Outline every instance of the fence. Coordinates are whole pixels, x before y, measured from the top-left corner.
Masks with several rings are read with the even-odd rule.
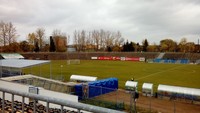
[[[46,102],[46,112],[49,113],[49,105],[50,103],[57,104],[61,106],[60,109],[60,113],[63,113],[64,109],[64,106],[77,109],[79,113],[81,110],[90,111],[88,112],[103,113],[122,113],[122,111],[118,111],[105,108],[95,106],[81,103],[69,101],[64,100],[50,97],[38,95],[37,94],[33,94],[29,93],[21,92],[13,90],[9,90],[4,88],[0,88],[0,90],[2,93],[2,112],[4,113],[5,111],[5,94],[7,94],[7,93],[12,95],[12,112],[14,112],[14,97],[15,95],[22,96],[22,113],[24,112],[24,102],[25,98],[29,98],[33,99],[33,112],[36,113],[36,101],[42,101]]]
[[[200,110],[200,103],[197,101],[188,100],[175,98],[171,99],[168,97],[158,98],[155,96],[152,97],[148,96],[143,96],[141,93],[139,97],[139,98],[135,100],[136,106],[136,111],[140,112],[141,113],[156,113],[160,112],[165,113],[181,113],[185,112],[190,113],[198,113]],[[95,100],[97,104],[100,100],[100,102],[102,101],[115,103],[120,106],[122,104],[125,110],[130,112],[132,110],[130,110],[131,108],[134,112],[134,100],[129,92],[125,90],[120,90],[120,89],[118,90],[98,96],[95,97],[90,99],[90,101],[88,100],[86,101],[93,102],[91,101]],[[119,109],[121,108],[117,108],[115,109]],[[103,105],[105,105],[104,103]]]

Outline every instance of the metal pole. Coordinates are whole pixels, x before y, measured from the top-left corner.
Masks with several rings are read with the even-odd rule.
[[[36,100],[34,98],[33,103],[34,101],[33,105],[34,103],[34,108],[33,109],[34,113],[36,113]]]
[[[46,109],[46,113],[49,113],[49,102],[47,102]]]
[[[41,75],[41,63],[39,67],[40,69],[40,77]]]
[[[22,113],[24,113],[24,102],[25,98],[26,97],[22,96]]]
[[[52,79],[52,65],[50,61],[50,79]]]
[[[4,112],[5,102],[5,92],[3,92],[2,97],[2,112],[4,113],[5,111]]]
[[[130,91],[130,113],[133,113],[132,104],[134,103],[132,102],[133,98],[132,100],[133,95],[133,91]]]
[[[12,113],[14,113],[14,94],[12,94]]]
[[[61,113],[63,113],[63,105],[61,105]]]
[[[1,71],[1,75],[0,78],[2,78],[2,60],[0,58],[0,62],[1,68],[0,66]]]
[[[60,66],[61,70],[61,81],[62,79],[62,71],[63,65]]]
[[[150,96],[150,113],[151,111],[151,94]]]
[[[174,101],[174,113],[176,113],[176,111],[175,100]]]

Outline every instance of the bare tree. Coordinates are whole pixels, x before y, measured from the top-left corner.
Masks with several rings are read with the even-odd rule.
[[[16,37],[17,39],[17,34],[16,29],[11,22],[7,23],[6,23],[2,21],[0,23],[0,41],[4,43],[3,44],[4,46],[9,45],[14,42],[15,42]]]
[[[99,50],[100,36],[99,32],[96,30],[95,29],[92,33],[92,36],[94,40],[94,44],[96,45],[96,50],[98,51]]]
[[[122,36],[120,31],[118,31],[115,36],[115,41],[114,39],[115,44],[114,42],[115,45],[120,47],[124,42],[124,38]]]
[[[15,42],[16,37],[17,37],[16,29],[10,21],[8,24],[7,22],[7,33],[8,39],[7,37],[8,41],[9,46],[11,43]]]
[[[7,35],[7,30],[8,32],[7,27],[6,22],[5,24],[2,20],[0,23],[0,34],[1,42],[2,40],[4,47],[7,43],[7,39],[6,41]]]
[[[38,40],[40,50],[43,46],[44,44],[45,33],[45,29],[43,28],[38,28],[36,31],[36,36]]]
[[[35,33],[29,33],[27,37],[28,43],[31,45],[35,45],[36,36]]]

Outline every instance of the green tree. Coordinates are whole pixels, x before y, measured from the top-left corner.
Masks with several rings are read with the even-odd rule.
[[[52,36],[50,36],[50,50],[48,51],[53,52],[57,51],[56,50],[55,44]]]
[[[146,38],[142,43],[143,45],[143,51],[146,52],[147,52],[147,48],[149,45],[149,44]]]
[[[37,52],[41,51],[40,50],[38,42],[38,40],[36,40],[35,45],[34,51]]]

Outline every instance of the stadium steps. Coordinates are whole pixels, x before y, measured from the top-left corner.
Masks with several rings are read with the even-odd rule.
[[[166,53],[160,53],[157,58],[158,59],[162,59],[165,54]]]

